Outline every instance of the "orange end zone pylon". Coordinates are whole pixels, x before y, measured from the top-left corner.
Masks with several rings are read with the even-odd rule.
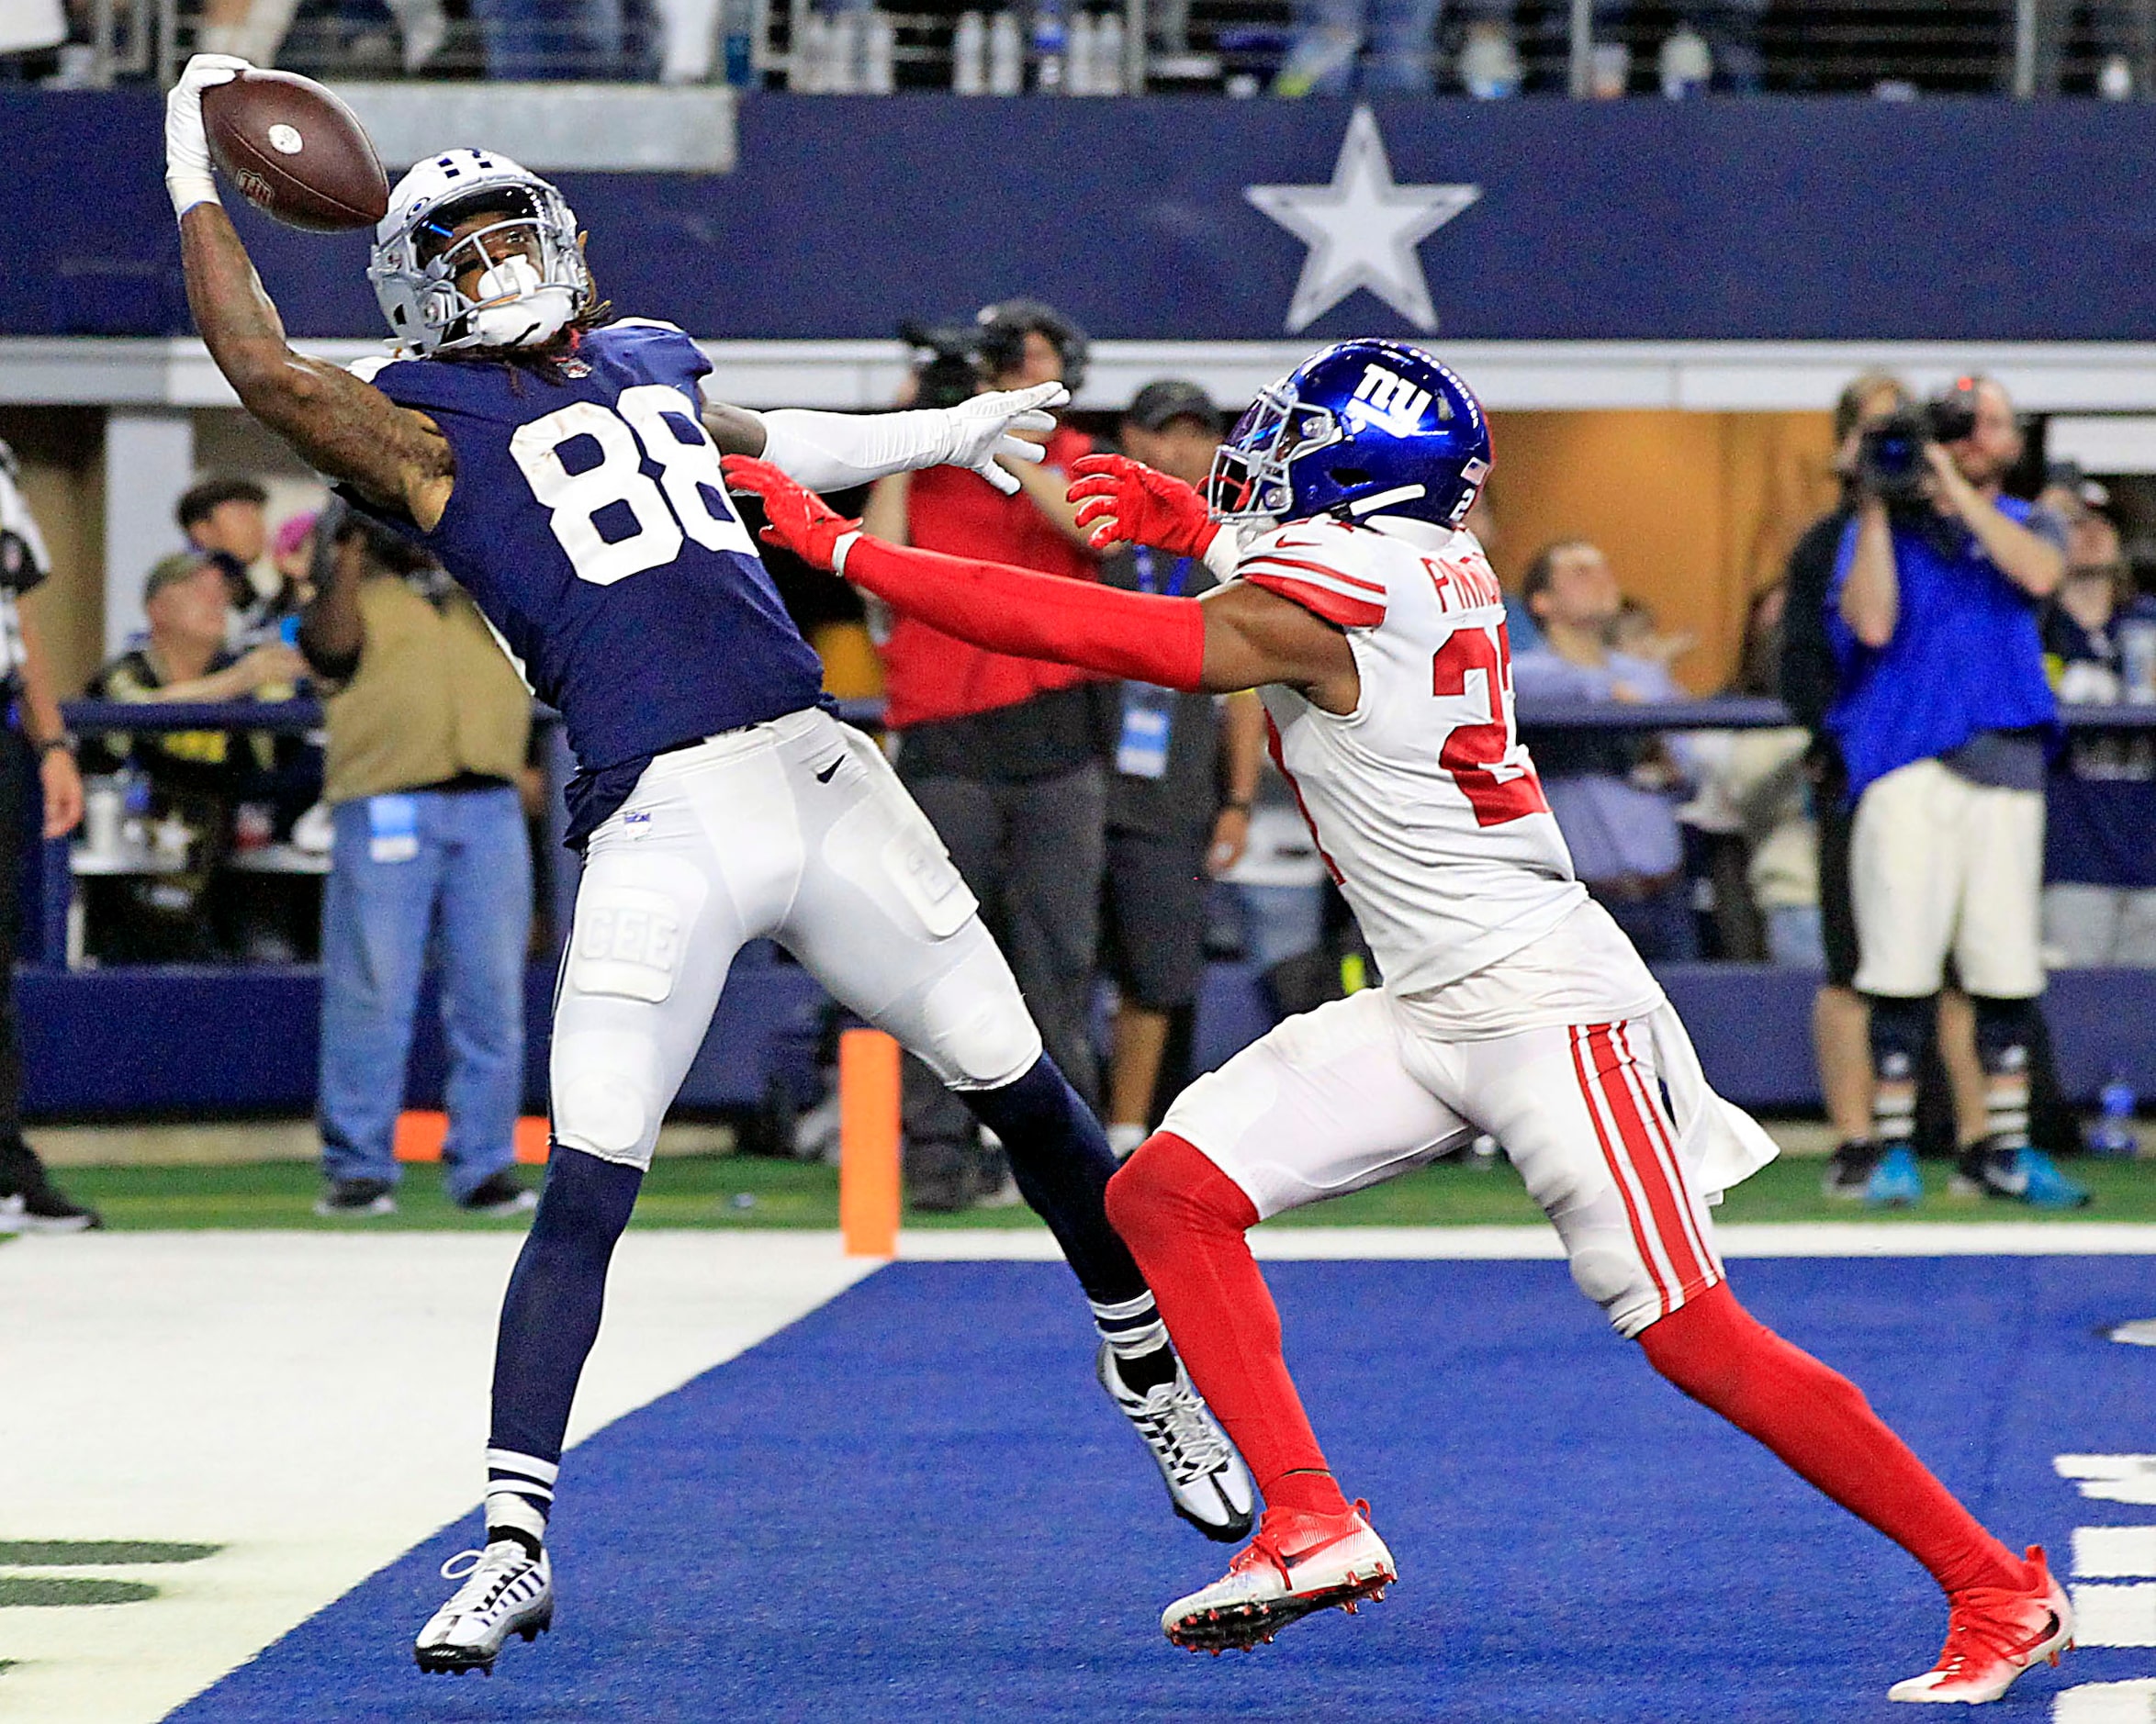
[[[394,1158],[400,1163],[438,1162],[442,1158],[447,1127],[447,1115],[441,1111],[408,1110],[399,1114],[393,1141]],[[521,1116],[514,1128],[514,1159],[522,1165],[544,1165],[548,1159],[549,1124],[545,1116]]]
[[[877,1029],[852,1029],[842,1034],[839,1051],[840,1139],[839,1223],[848,1256],[895,1257],[901,1209],[900,1106],[900,1049],[893,1037]]]

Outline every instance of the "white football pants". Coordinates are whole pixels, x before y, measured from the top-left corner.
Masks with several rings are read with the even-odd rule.
[[[1184,1092],[1161,1127],[1196,1147],[1242,1189],[1262,1218],[1398,1177],[1484,1131],[1497,1138],[1562,1239],[1576,1282],[1629,1338],[1723,1279],[1703,1196],[1708,1157],[1732,1145],[1727,1104],[1704,1088],[1675,1011],[1667,1006],[1629,1021],[1540,1027],[1479,1040],[1438,1041],[1419,1034],[1408,1014],[1379,987],[1290,1019]],[[1670,1087],[1694,1102],[1680,1131],[1662,1093],[1666,1068]],[[1763,1154],[1747,1143],[1734,1152],[1757,1166]]]
[[[870,738],[814,709],[661,756],[646,770],[630,798],[592,835],[556,997],[550,1070],[555,1135],[559,1142],[618,1163],[647,1168],[660,1123],[703,1039],[734,956],[747,940],[767,936],[785,947],[842,1003],[893,1036],[956,1089],[993,1089],[1024,1075],[1043,1047],[1010,971],[938,838]]]

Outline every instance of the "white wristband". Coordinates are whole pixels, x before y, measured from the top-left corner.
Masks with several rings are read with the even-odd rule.
[[[1203,561],[1219,581],[1225,582],[1234,577],[1241,554],[1241,541],[1238,529],[1230,523],[1222,522],[1204,554]]]
[[[833,551],[833,573],[843,578],[847,558],[852,548],[864,535],[859,529],[841,536],[835,543]]]
[[[212,174],[190,172],[168,171],[165,180],[176,218],[184,217],[188,209],[201,203],[221,204]]]

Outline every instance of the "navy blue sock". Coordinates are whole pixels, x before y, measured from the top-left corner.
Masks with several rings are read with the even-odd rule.
[[[573,1396],[600,1323],[608,1267],[616,1242],[630,1218],[642,1172],[557,1144],[553,1147],[543,1193],[507,1291],[500,1315],[493,1382],[487,1512],[489,1537],[514,1536],[533,1546],[543,1538]]]
[[[1098,1315],[1108,1306],[1120,1317],[1125,1307],[1143,1299],[1142,1322],[1157,1326],[1147,1284],[1128,1249],[1106,1218],[1105,1193],[1117,1166],[1099,1123],[1045,1053],[1020,1079],[996,1089],[956,1091],[978,1119],[1001,1139],[1021,1193],[1050,1228]]]

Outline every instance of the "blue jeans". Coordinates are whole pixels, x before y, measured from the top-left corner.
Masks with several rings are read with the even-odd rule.
[[[1241,905],[1245,959],[1262,969],[1318,948],[1323,942],[1323,896],[1321,885],[1279,886],[1241,884],[1232,888]]]
[[[623,0],[474,0],[472,15],[479,25],[488,79],[520,82],[570,81],[613,81],[635,75],[631,47],[625,35]]]
[[[529,840],[517,792],[505,788],[455,792],[426,791],[347,802],[334,809],[335,848],[324,899],[321,948],[323,977],[319,1114],[325,1173],[332,1180],[398,1180],[392,1147],[431,929],[438,931],[442,1013],[448,1049],[446,1180],[452,1199],[460,1200],[511,1162],[523,1080],[522,993],[533,895]],[[410,803],[409,819],[390,820],[376,804]]]

